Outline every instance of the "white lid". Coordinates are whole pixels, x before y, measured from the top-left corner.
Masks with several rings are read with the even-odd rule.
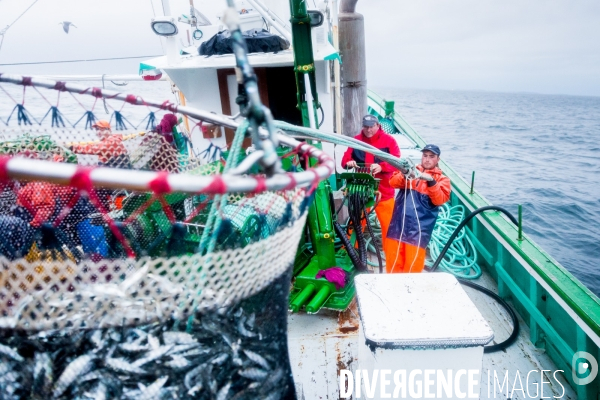
[[[447,273],[416,273],[414,274],[368,274],[358,275],[355,279],[361,322],[368,345],[380,347],[461,347],[481,346],[490,342],[494,336],[493,332],[478,310],[454,276]]]

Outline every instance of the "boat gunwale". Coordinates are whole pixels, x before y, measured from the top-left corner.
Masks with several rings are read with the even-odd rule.
[[[536,244],[527,235],[523,234],[523,241],[517,240],[518,228],[504,216],[498,213],[489,212],[480,214],[479,218],[484,219],[506,242],[543,280],[573,311],[596,335],[600,337],[600,299],[584,285],[571,273]],[[471,211],[481,207],[491,205],[489,201],[475,190],[470,194],[470,185],[448,164],[440,159],[443,172],[451,179],[453,189],[460,194],[466,205],[470,206]],[[426,144],[419,134],[409,125],[399,113],[395,112],[393,117],[394,123],[402,129],[404,134],[418,145],[422,147]],[[383,98],[371,90],[368,90],[368,98],[383,109]]]

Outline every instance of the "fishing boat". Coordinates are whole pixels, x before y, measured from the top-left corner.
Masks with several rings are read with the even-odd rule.
[[[371,274],[358,274],[333,239],[333,221],[338,218],[329,199],[347,189],[354,178],[338,164],[334,175],[314,193],[315,215],[308,211],[307,241],[301,240],[294,261],[295,282],[303,281],[302,271],[345,263],[354,279],[345,290],[338,291],[321,279],[309,290],[298,284],[292,287],[287,320],[287,343],[296,397],[302,399],[337,398],[573,398],[596,399],[600,392],[597,359],[600,355],[600,301],[590,290],[522,232],[520,213],[518,220],[490,204],[473,186],[442,160],[439,166],[452,181],[452,193],[448,210],[463,210],[453,228],[466,217],[462,238],[472,249],[466,270],[462,277],[484,288],[478,289],[447,272],[390,276],[370,266]],[[360,145],[347,139],[360,131],[362,115],[368,113],[377,117],[384,129],[396,139],[406,166],[418,164],[426,141],[404,120],[392,101],[386,100],[366,88],[363,19],[355,10],[357,0],[324,1],[312,9],[303,1],[242,0],[233,12],[217,1],[200,7],[163,0],[164,15],[153,18],[151,28],[166,44],[166,55],[140,63],[140,75],[151,81],[163,73],[179,90],[181,105],[214,113],[195,115],[198,120],[222,122],[223,128],[194,129],[193,113],[184,114],[192,151],[228,150],[242,119],[239,98],[244,83],[234,51],[210,53],[211,40],[230,40],[223,32],[233,17],[249,39],[264,34],[281,38],[282,48],[247,54],[247,59],[256,74],[255,93],[270,110],[279,128],[299,139],[319,142],[324,153],[339,161],[346,148]],[[231,398],[231,382],[218,392],[218,398]],[[367,179],[367,200],[377,188],[372,181]],[[261,357],[248,356],[258,365],[266,363]],[[133,394],[147,394],[145,386]],[[330,213],[321,221],[319,211]],[[59,395],[68,390],[63,381]],[[304,126],[309,129],[292,129],[290,125]],[[272,398],[284,398],[281,391]]]
[[[596,398],[600,390],[597,379],[585,385],[577,384],[575,377],[597,375],[580,351],[598,358],[600,309],[598,298],[569,272],[529,238],[505,216],[492,210],[478,215],[467,224],[466,231],[476,250],[478,264],[483,272],[477,282],[508,300],[518,314],[520,330],[516,342],[502,351],[484,355],[480,394],[480,398],[513,397],[513,388],[519,398],[535,397],[544,380],[545,391],[543,395],[561,398]],[[316,90],[323,112],[322,120],[315,121],[323,131],[353,136],[360,131],[360,118],[365,110],[379,118],[398,141],[403,156],[420,162],[420,151],[427,143],[402,117],[393,104],[364,87],[364,41],[360,14],[355,11],[356,1],[329,1],[312,10],[325,16],[323,25],[311,28]],[[306,399],[340,398],[340,371],[359,369],[358,341],[360,325],[358,309],[350,308],[342,312],[324,309],[313,315],[306,313],[291,314],[289,318],[289,349],[298,394]],[[152,67],[163,70],[183,93],[188,104],[232,115],[238,112],[234,101],[235,85],[232,54],[208,57],[195,54],[155,59],[142,63],[142,68]],[[274,54],[256,53],[248,56],[256,69],[264,103],[270,106],[276,118],[298,123],[300,118],[290,118],[296,106],[294,68],[301,64],[296,58],[303,50],[291,49]],[[276,34],[291,39],[290,11],[284,2],[253,0],[239,5],[241,16],[249,28],[262,29],[264,20]],[[494,299],[467,288],[470,297],[494,331],[498,342],[509,336],[514,327],[508,314]],[[442,160],[441,168],[452,181],[451,206],[463,206],[467,213],[492,204]],[[337,145],[334,150],[325,143],[323,148],[340,159],[345,147]],[[508,374],[506,388],[494,384],[494,375],[503,379]],[[218,11],[201,9],[205,15],[221,15]],[[578,371],[585,363],[591,371]],[[220,30],[213,25],[201,30]],[[521,377],[525,392],[519,391]],[[557,369],[563,372],[551,377]],[[292,8],[298,5],[292,0]]]

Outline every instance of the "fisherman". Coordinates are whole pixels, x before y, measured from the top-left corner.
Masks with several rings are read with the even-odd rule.
[[[359,163],[369,168],[376,179],[380,179],[379,188],[380,198],[375,207],[375,211],[381,226],[382,236],[382,246],[387,259],[389,257],[386,248],[386,240],[388,229],[394,208],[394,197],[395,191],[390,185],[389,180],[396,169],[388,163],[366,152],[352,148],[348,148],[342,159],[341,166],[347,168],[357,168]],[[360,141],[373,146],[381,151],[400,158],[400,149],[395,139],[390,135],[384,132],[377,118],[372,115],[367,115],[363,117],[362,123],[363,127],[361,132],[354,138]]]
[[[73,152],[80,154],[98,155],[99,159],[99,165],[117,168],[131,169],[131,164],[128,153],[123,143],[123,136],[119,134],[112,134],[110,123],[105,120],[101,120],[92,125],[96,132],[100,140],[99,142],[75,143],[70,146]]]
[[[440,207],[449,200],[451,191],[450,179],[446,177],[438,166],[441,152],[439,147],[433,144],[428,144],[422,150],[422,158],[421,163],[415,167],[423,173],[430,175],[432,180],[406,178],[409,171],[401,171],[393,175],[390,180],[390,186],[399,189],[386,241],[386,269],[388,273],[411,273],[423,272],[427,247],[433,231]]]

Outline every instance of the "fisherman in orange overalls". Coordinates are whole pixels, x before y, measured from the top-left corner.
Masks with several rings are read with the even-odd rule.
[[[341,164],[344,168],[356,168],[358,164],[362,164],[370,168],[375,178],[380,179],[379,188],[380,198],[378,203],[376,204],[375,211],[381,226],[382,234],[382,246],[387,259],[388,255],[385,240],[394,208],[394,190],[389,183],[389,179],[396,170],[393,166],[369,153],[349,147],[344,154]],[[367,115],[363,117],[363,127],[360,133],[354,138],[367,144],[371,145],[384,152],[400,158],[400,149],[395,139],[390,135],[384,132],[377,118],[372,115]]]
[[[428,181],[421,179],[407,179],[403,172],[395,173],[390,180],[390,186],[399,189],[396,199],[392,219],[386,239],[386,269],[388,273],[408,273],[421,272],[424,268],[426,249],[431,237],[439,211],[439,207],[449,200],[451,191],[451,182],[438,167],[441,152],[438,146],[429,143],[422,150],[422,161],[416,168],[420,171],[430,175],[434,180]]]
[[[100,139],[100,142],[85,143],[76,143],[71,145],[72,151],[79,154],[97,155],[99,158],[99,165],[120,168],[131,169],[131,164],[128,153],[123,143],[123,136],[119,134],[112,134],[110,123],[104,120],[100,120],[92,126]]]

